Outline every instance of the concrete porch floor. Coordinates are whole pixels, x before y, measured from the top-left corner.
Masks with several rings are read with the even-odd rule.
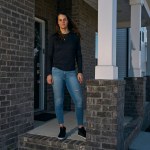
[[[50,137],[57,137],[59,132],[59,126],[56,118],[54,119],[53,119],[49,121],[45,122],[39,121],[35,121],[34,129],[28,132],[28,133],[36,135],[40,135]],[[78,130],[75,114],[75,112],[70,111],[68,112],[64,112],[64,117],[65,125],[67,129],[67,139],[77,140],[81,141],[85,141],[85,139],[84,139],[79,136],[78,137],[77,130]],[[132,117],[125,116],[124,121],[124,126],[125,126],[130,122],[132,121]],[[86,124],[85,120],[84,123],[85,124]],[[85,111],[84,115],[86,113]]]
[[[49,121],[45,122],[38,121],[35,121],[35,128],[32,130],[28,132],[28,133],[36,135],[41,135],[49,137],[57,137],[59,132],[59,126],[56,118]],[[69,111],[71,112],[64,112],[64,119],[67,132],[67,139],[77,140],[81,141],[85,141],[86,140],[79,136],[78,137],[78,132],[77,134],[78,129],[75,115],[75,112]]]

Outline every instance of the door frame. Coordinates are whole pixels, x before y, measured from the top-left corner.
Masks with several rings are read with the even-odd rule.
[[[35,17],[35,21],[41,23],[42,27],[41,32],[42,30],[42,36],[41,34],[42,38],[42,41],[41,39],[42,45],[42,58],[41,56],[42,62],[42,68],[40,65],[40,83],[41,85],[40,84],[41,87],[39,91],[42,95],[39,96],[39,109],[35,109],[34,111],[36,112],[39,111],[43,111],[45,107],[44,108],[45,102],[44,98],[45,100],[45,21],[39,18]]]

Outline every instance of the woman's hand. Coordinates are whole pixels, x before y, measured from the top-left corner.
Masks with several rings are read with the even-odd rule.
[[[82,73],[78,73],[77,77],[80,84],[84,83],[83,82],[83,74]]]
[[[52,84],[53,82],[53,80],[52,75],[48,75],[47,78],[47,82],[48,84]]]

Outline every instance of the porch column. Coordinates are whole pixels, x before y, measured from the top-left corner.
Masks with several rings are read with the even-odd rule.
[[[123,136],[124,130],[123,124],[124,120],[124,110],[125,86],[125,82],[122,80],[90,80],[88,81],[87,82],[87,101],[86,106],[87,106],[86,110],[87,110],[86,116],[87,128],[86,146],[86,150],[124,150],[124,134]]]
[[[95,67],[95,79],[118,79],[118,69],[116,66],[116,26],[117,18],[116,20],[117,14],[117,0],[99,0],[98,3],[98,66]]]
[[[141,58],[140,45],[140,37],[141,21],[141,9],[142,9],[141,7],[143,3],[143,0],[130,0],[131,10],[131,50],[130,61],[129,76],[132,77],[141,77],[141,61],[140,56]]]

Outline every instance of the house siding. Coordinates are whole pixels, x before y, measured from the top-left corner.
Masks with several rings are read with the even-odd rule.
[[[123,28],[125,29],[117,29],[117,42],[116,57],[116,64],[118,68],[118,78],[121,79],[125,79],[123,78],[127,77],[127,64],[128,58],[127,60],[128,55],[127,57],[128,45],[127,47],[128,43],[128,36],[127,32],[128,32],[127,28]]]

